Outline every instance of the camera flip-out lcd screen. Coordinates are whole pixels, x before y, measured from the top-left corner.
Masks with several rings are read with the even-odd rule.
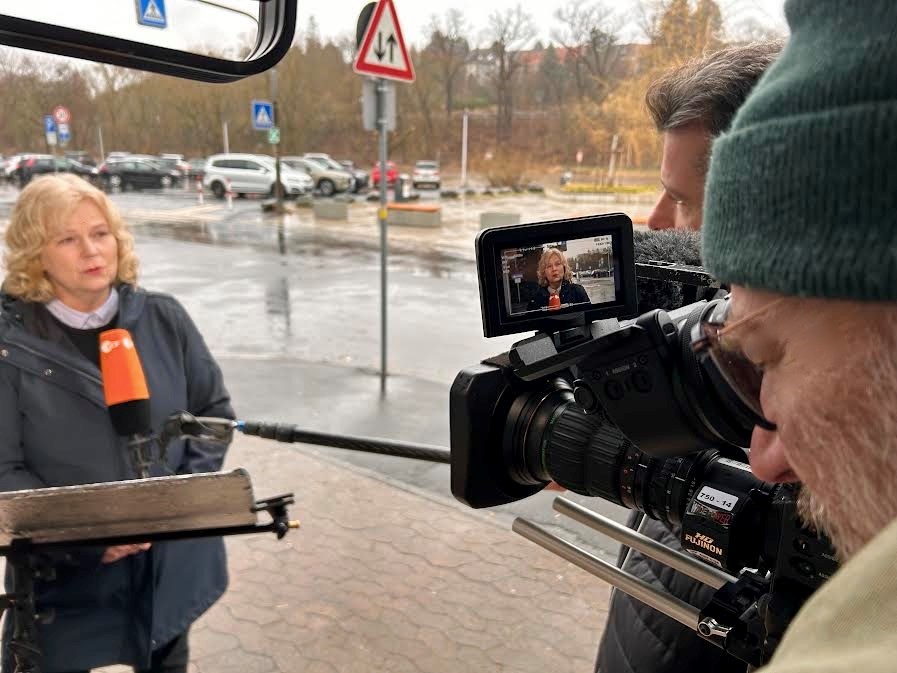
[[[503,287],[506,312],[511,316],[530,312],[555,311],[575,305],[588,304],[606,304],[616,302],[617,294],[613,240],[611,234],[592,237],[548,242],[540,245],[510,248],[501,251]]]
[[[536,329],[551,331],[568,327],[572,322],[630,315],[635,311],[635,287],[631,221],[624,215],[606,215],[490,229],[482,232],[476,241],[485,336],[494,336]]]

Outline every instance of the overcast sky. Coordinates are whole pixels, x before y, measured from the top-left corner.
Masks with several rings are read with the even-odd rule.
[[[224,48],[237,42],[252,42],[256,25],[246,16],[257,12],[256,0],[164,0],[168,26],[164,29],[137,24],[137,7],[146,8],[151,0],[0,0],[0,12],[46,22],[58,23],[85,30],[119,36],[176,48],[209,45]],[[449,8],[460,9],[470,27],[473,39],[478,40],[487,27],[490,14],[507,10],[519,4],[532,16],[538,30],[538,38],[547,43],[551,38],[555,10],[566,5],[568,0],[541,0],[537,2],[518,0],[447,0],[437,3],[420,0],[394,0],[405,39],[410,45],[421,46],[426,42],[427,27],[434,13],[442,17]],[[306,30],[311,16],[315,17],[322,37],[332,39],[354,34],[358,14],[368,0],[298,0],[300,33]],[[750,20],[786,33],[782,8],[784,0],[718,0],[728,21]],[[652,0],[583,0],[588,4],[598,1],[618,13],[624,41],[643,39],[637,27],[638,5]],[[229,6],[240,11],[222,11],[216,4]]]
[[[525,2],[521,0],[447,0],[443,3],[435,3],[422,0],[393,0],[405,39],[419,46],[425,39],[427,26],[433,13],[442,16],[448,8],[456,8],[462,11],[467,22],[477,31],[486,29],[490,13],[508,9],[520,4],[534,19],[540,33],[540,39],[547,42],[555,22],[553,16],[557,9],[566,5],[566,1],[556,0],[541,0],[537,2]],[[299,30],[305,30],[310,16],[314,16],[324,37],[335,37],[347,33],[354,34],[358,14],[368,0],[336,0],[332,2],[308,2],[299,0]],[[784,19],[783,8],[784,0],[719,0],[725,16],[735,19],[750,18],[785,33],[787,29]],[[616,8],[625,23],[627,16],[632,17],[637,14],[637,7],[640,0],[602,0],[605,6]],[[636,23],[630,19],[626,28],[628,39],[636,39]]]

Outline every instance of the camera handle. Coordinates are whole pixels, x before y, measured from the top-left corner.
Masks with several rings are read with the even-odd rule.
[[[517,533],[697,632],[700,636],[753,667],[767,663],[794,612],[780,609],[784,605],[792,607],[792,602],[770,593],[771,579],[754,571],[743,571],[738,578],[685,554],[671,549],[633,530],[562,497],[557,497],[552,504],[555,510],[717,590],[711,603],[703,609],[699,609],[653,586],[615,566],[521,518],[515,519],[511,528]]]

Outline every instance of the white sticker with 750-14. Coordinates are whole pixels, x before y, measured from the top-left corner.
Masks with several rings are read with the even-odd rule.
[[[697,496],[697,500],[712,506],[730,511],[734,508],[738,501],[738,497],[729,494],[708,486],[703,486]]]

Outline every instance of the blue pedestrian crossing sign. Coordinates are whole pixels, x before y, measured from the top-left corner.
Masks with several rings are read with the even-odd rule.
[[[271,102],[262,100],[254,100],[252,103],[252,125],[255,130],[267,130],[274,127],[274,120],[273,105]]]
[[[43,123],[46,141],[49,146],[55,146],[57,143],[57,129],[56,122],[53,115],[45,115],[43,118]]]
[[[167,23],[165,5],[165,0],[136,0],[137,4],[137,16],[139,24],[159,28],[167,28]]]

